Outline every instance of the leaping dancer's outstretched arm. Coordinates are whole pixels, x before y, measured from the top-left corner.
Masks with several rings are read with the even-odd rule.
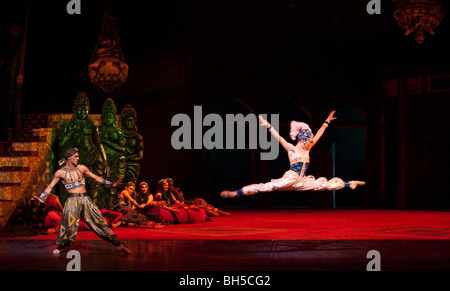
[[[271,125],[266,119],[265,121],[261,115],[259,115],[260,123],[261,121],[261,126],[266,126],[271,134],[275,137],[283,148],[287,151],[289,151],[293,146],[292,144],[288,142],[282,137],[279,134]]]
[[[337,117],[334,117],[334,115],[336,111],[334,109],[329,115],[321,127],[314,136],[311,142],[310,148],[312,148],[318,141],[322,136],[325,131],[325,130],[333,120],[337,119]]]

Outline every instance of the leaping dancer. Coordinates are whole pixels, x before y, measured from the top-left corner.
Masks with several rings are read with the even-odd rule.
[[[259,115],[261,126],[266,126],[271,133],[279,142],[283,148],[287,151],[290,163],[290,169],[284,174],[282,178],[274,179],[267,183],[253,184],[246,186],[236,191],[222,191],[220,195],[224,198],[231,198],[244,195],[251,195],[259,193],[277,191],[317,191],[338,190],[347,187],[354,189],[358,186],[366,185],[365,181],[344,181],[340,178],[333,178],[329,180],[323,177],[317,179],[311,175],[306,176],[306,171],[310,161],[309,153],[311,149],[319,140],[331,122],[336,119],[334,109],[314,136],[310,128],[306,123],[295,121],[291,121],[290,128],[290,136],[293,141],[298,141],[295,146],[287,141],[265,120]]]

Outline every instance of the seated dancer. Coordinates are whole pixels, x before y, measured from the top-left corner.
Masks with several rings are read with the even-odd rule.
[[[156,197],[155,201],[165,201],[165,206],[170,207],[177,204],[181,204],[183,203],[179,200],[180,198],[175,197],[174,193],[171,191],[174,190],[170,188],[169,183],[166,179],[162,179],[158,181],[158,186],[159,188],[156,193],[155,197]]]
[[[51,183],[39,197],[35,196],[31,199],[36,199],[43,203],[48,198],[49,194],[55,185],[61,180],[68,192],[69,196],[65,204],[60,227],[56,243],[58,247],[52,252],[57,255],[61,250],[70,245],[75,241],[79,227],[80,215],[93,231],[97,235],[101,238],[112,243],[116,247],[117,251],[121,251],[128,254],[132,252],[120,242],[105,221],[97,206],[91,201],[86,192],[84,175],[102,184],[106,187],[116,187],[121,181],[120,179],[113,184],[106,180],[93,174],[85,165],[78,164],[79,154],[77,148],[70,148],[65,151],[64,158],[58,163],[62,168],[56,171],[53,179]]]
[[[128,182],[123,190],[119,193],[118,198],[118,204],[130,207],[134,208],[132,209],[140,208],[139,204],[132,196],[135,191],[135,183],[133,182]]]
[[[139,185],[139,189],[136,193],[135,199],[142,209],[147,203],[149,203],[153,202],[154,198],[152,194],[151,192],[150,194],[148,183],[144,181],[142,181]]]
[[[359,185],[365,185],[366,183],[362,181],[344,181],[339,178],[335,178],[328,180],[323,177],[316,179],[312,175],[306,176],[306,171],[310,161],[309,153],[312,147],[315,145],[331,122],[337,118],[333,116],[336,111],[332,111],[317,133],[313,135],[311,129],[306,123],[294,121],[291,122],[290,136],[293,141],[298,140],[295,146],[284,139],[278,133],[269,123],[260,116],[259,117],[262,126],[266,126],[271,133],[279,142],[286,151],[287,151],[290,163],[290,170],[285,173],[282,178],[274,179],[267,183],[254,184],[246,186],[236,191],[222,191],[220,195],[224,198],[232,198],[237,196],[257,194],[262,192],[281,191],[316,191],[337,190],[346,187],[354,189]]]
[[[119,193],[118,200],[118,205],[114,208],[119,212],[124,215],[119,219],[124,226],[134,226],[153,227],[154,223],[150,222],[146,216],[140,213],[139,209],[143,208],[132,196],[135,191],[135,182],[128,182],[124,190]]]
[[[150,193],[148,183],[144,181],[142,181],[139,185],[139,190],[136,194],[136,199],[135,199],[139,204],[140,202],[140,207],[141,209],[151,205],[156,206],[165,206],[165,201],[162,201],[162,197],[161,193],[158,194],[159,199],[157,201],[156,199],[152,193]]]
[[[172,178],[168,177],[167,176],[166,181],[167,181],[169,186],[169,190],[174,196],[178,201],[183,202],[185,201],[183,193],[180,189],[180,188],[174,186],[174,181]]]

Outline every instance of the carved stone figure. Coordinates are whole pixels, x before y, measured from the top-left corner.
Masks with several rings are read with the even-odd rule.
[[[128,104],[123,109],[121,115],[121,128],[124,133],[125,141],[125,148],[126,168],[124,177],[122,185],[126,185],[128,182],[132,182],[136,184],[139,176],[140,170],[140,165],[139,163],[143,156],[144,145],[143,138],[137,131],[136,120],[137,122],[137,114],[133,107]]]
[[[126,161],[124,154],[125,150],[125,140],[123,132],[116,125],[116,120],[117,108],[114,102],[110,97],[104,103],[102,109],[101,122],[98,128],[102,144],[104,148],[110,170],[110,180],[116,181],[124,177]],[[117,188],[103,188],[100,190],[106,192],[101,195],[103,199],[98,203],[101,205],[108,208],[112,208],[117,198]]]
[[[73,114],[72,118],[64,122],[60,127],[57,140],[58,146],[58,159],[62,158],[67,148],[77,148],[80,156],[79,163],[87,166],[93,174],[100,176],[109,177],[110,173],[104,148],[103,148],[97,126],[89,117],[89,100],[84,92],[79,92],[76,97],[73,108]],[[94,203],[97,203],[99,189],[101,185],[92,179],[88,179],[87,184],[88,190]],[[64,189],[60,188],[60,198],[65,201],[67,193]]]

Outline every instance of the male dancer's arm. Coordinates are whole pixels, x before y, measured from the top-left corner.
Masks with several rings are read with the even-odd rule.
[[[45,203],[45,201],[48,197],[49,194],[56,185],[60,180],[61,179],[59,175],[59,169],[55,174],[54,178],[53,179],[46,189],[44,191],[39,197],[35,196],[34,196],[30,199],[35,200],[37,200],[42,203]]]
[[[114,187],[114,188],[121,183],[122,179],[118,179],[116,182],[112,183],[109,181],[92,173],[87,167],[83,165],[79,165],[80,168],[83,174],[103,185],[108,188]]]

